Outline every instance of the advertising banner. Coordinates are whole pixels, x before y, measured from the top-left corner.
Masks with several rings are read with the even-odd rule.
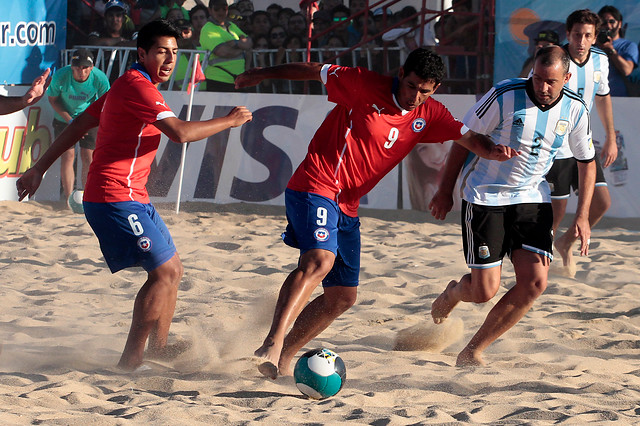
[[[2,17],[0,21],[0,78],[0,84],[29,84],[46,69],[59,63],[59,52],[65,48],[66,36],[67,0],[4,0],[2,4]]]

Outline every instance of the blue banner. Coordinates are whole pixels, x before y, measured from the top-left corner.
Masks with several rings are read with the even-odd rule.
[[[29,84],[48,67],[57,66],[59,62],[59,52],[66,47],[66,30],[67,0],[10,0],[2,2],[2,12],[3,18],[0,18],[0,75],[0,84]]]
[[[596,14],[603,5],[613,5],[623,14],[623,23],[627,25],[626,33],[624,37],[636,43],[640,42],[640,3],[635,0],[608,0],[604,2],[597,2],[585,0],[577,0],[566,2],[561,2],[557,0],[496,0],[496,10],[495,25],[496,29],[494,73],[494,84],[507,78],[517,77],[526,59],[533,54],[535,43],[534,39],[540,30],[555,30],[560,37],[561,44],[566,44],[565,22],[569,14],[578,9],[590,9]]]

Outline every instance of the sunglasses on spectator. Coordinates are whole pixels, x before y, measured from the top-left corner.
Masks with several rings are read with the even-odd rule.
[[[347,17],[334,17],[333,20],[335,22],[339,22],[347,20]]]
[[[277,33],[273,33],[269,36],[272,38],[285,38],[286,34],[283,32],[279,32]]]
[[[614,24],[617,22],[615,19],[610,19],[605,21],[607,22],[605,23]]]

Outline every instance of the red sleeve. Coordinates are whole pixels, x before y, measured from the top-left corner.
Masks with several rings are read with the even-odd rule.
[[[362,87],[365,76],[369,71],[362,68],[354,68],[335,65],[331,65],[327,73],[327,80],[325,84],[327,91],[329,101],[346,107],[352,107],[356,101],[360,100],[362,96]]]
[[[421,143],[433,143],[440,142],[440,143],[451,140],[459,140],[463,135],[462,131],[463,123],[452,116],[448,109],[441,103],[431,98],[427,102],[430,112],[430,125],[427,132],[424,132],[424,137]]]
[[[106,93],[94,102],[88,107],[87,106],[86,112],[99,120],[102,110],[105,101],[108,94],[110,94],[108,90]]]

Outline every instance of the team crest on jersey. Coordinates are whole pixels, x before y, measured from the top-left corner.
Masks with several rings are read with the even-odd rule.
[[[152,241],[148,237],[144,236],[138,239],[137,244],[140,249],[144,252],[149,252],[151,249],[152,245]]]
[[[415,132],[420,132],[425,128],[426,124],[426,123],[425,119],[421,118],[418,118],[414,120],[412,124],[412,130]]]
[[[314,236],[317,241],[322,242],[327,241],[329,237],[329,231],[325,228],[319,228],[314,231]]]
[[[594,71],[593,75],[593,79],[595,83],[599,83],[601,79],[601,71]]]
[[[489,258],[490,254],[490,250],[489,250],[488,246],[484,245],[480,246],[479,245],[478,252],[479,256],[481,259],[485,259]]]
[[[569,123],[567,120],[558,120],[554,132],[556,135],[561,136],[565,135],[567,131]]]

